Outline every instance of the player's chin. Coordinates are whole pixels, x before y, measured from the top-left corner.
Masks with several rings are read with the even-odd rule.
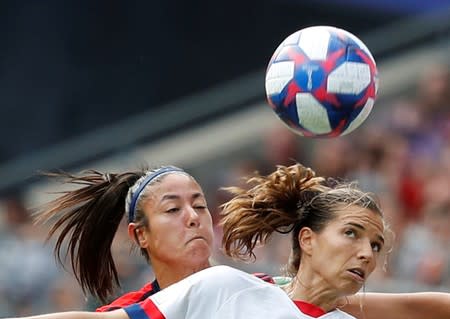
[[[359,282],[351,281],[350,282],[346,282],[341,288],[341,295],[344,296],[348,296],[353,295],[359,292],[363,286],[363,283]]]
[[[201,239],[190,242],[190,244],[186,247],[187,249],[187,254],[195,258],[201,258],[199,259],[205,258],[209,258],[212,252],[212,245],[205,240],[199,240]]]
[[[350,277],[346,276],[344,278],[340,277],[339,282],[335,282],[335,287],[338,291],[338,295],[342,296],[349,296],[355,294],[360,291],[364,284],[364,282],[356,280]]]

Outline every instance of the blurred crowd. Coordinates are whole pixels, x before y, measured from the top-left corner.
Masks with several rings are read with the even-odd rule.
[[[413,90],[404,96],[377,102],[374,113],[357,131],[341,138],[314,140],[300,138],[282,125],[272,128],[263,138],[260,151],[227,158],[226,165],[220,165],[221,169],[208,169],[208,164],[202,165],[202,172],[193,172],[205,189],[210,209],[215,221],[219,220],[220,206],[228,197],[219,187],[241,184],[240,178],[253,172],[268,173],[278,164],[290,164],[297,161],[313,168],[318,174],[346,180],[356,180],[364,190],[377,193],[392,230],[392,249],[380,260],[381,266],[366,287],[367,291],[387,289],[389,282],[395,282],[397,288],[413,290],[428,289],[450,291],[450,70],[448,65],[437,64],[426,69]],[[3,198],[0,219],[0,316],[78,309],[93,309],[96,303],[84,296],[70,272],[70,266],[65,270],[57,266],[52,252],[53,242],[44,245],[47,231],[46,227],[33,225],[29,210],[20,196],[13,195]],[[217,226],[215,262],[230,264],[251,272],[265,272],[272,275],[282,274],[280,267],[289,256],[290,237],[275,236],[267,246],[258,249],[256,261],[248,263],[236,262],[224,257],[220,249],[220,227]],[[152,279],[151,270],[138,253],[133,252],[125,230],[119,231],[114,246],[114,255],[118,264],[122,284],[121,291],[136,290]]]

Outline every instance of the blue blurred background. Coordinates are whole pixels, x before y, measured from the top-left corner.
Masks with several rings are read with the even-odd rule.
[[[87,168],[115,171],[134,168],[145,162],[152,165],[175,164],[188,169],[205,188],[211,210],[217,219],[217,207],[225,198],[217,187],[238,183],[238,178],[256,169],[267,173],[277,164],[289,164],[294,159],[311,166],[320,174],[357,179],[365,189],[379,193],[397,236],[393,251],[384,270],[374,276],[370,289],[387,291],[446,290],[450,289],[450,52],[450,1],[343,1],[262,0],[258,1],[71,1],[44,0],[40,1],[1,1],[0,6],[0,181],[0,316],[94,307],[83,297],[72,276],[56,266],[51,254],[51,244],[44,246],[46,229],[32,226],[30,209],[49,199],[48,192],[58,187],[36,177],[37,171],[57,169],[77,171]],[[380,71],[380,94],[372,114],[357,132],[336,140],[309,140],[295,136],[280,124],[266,104],[264,94],[264,69],[276,46],[290,33],[310,25],[331,25],[346,29],[361,38],[373,53]],[[129,256],[129,245],[124,230],[117,240],[116,257],[120,266],[124,290],[137,289],[152,278],[151,271],[138,256]],[[278,274],[289,250],[285,238],[280,237],[259,254],[257,264],[235,264],[223,257],[218,248],[215,258],[220,262],[233,264],[246,270]]]

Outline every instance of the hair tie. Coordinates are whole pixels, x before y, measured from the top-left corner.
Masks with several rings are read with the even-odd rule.
[[[163,167],[153,172],[149,173],[141,183],[137,190],[134,192],[130,201],[128,216],[128,222],[132,222],[134,221],[136,205],[142,192],[147,185],[153,180],[157,177],[162,175],[162,174],[174,172],[183,172],[185,171],[181,169],[173,166],[166,166],[168,167]]]

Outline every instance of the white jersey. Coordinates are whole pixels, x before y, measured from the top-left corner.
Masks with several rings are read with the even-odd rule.
[[[239,319],[267,318],[274,319],[312,319],[311,315],[302,312],[296,304],[287,295],[283,290],[254,276],[227,266],[215,266],[196,273],[175,284],[168,287],[140,303],[124,308],[130,319]],[[352,316],[339,310],[313,317],[324,319],[356,319]]]

